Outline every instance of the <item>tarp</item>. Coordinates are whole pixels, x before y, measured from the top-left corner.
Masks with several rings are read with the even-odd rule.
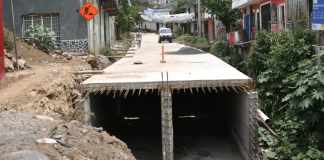
[[[169,14],[169,10],[165,9],[148,9],[144,10],[143,14],[141,14],[142,19],[149,22],[160,23],[185,23],[189,22],[193,20],[195,15],[193,13],[191,14],[187,13],[175,14]]]
[[[269,1],[271,0],[232,0],[232,7],[233,9],[242,8],[250,5],[264,2]],[[276,1],[278,0],[274,0]]]

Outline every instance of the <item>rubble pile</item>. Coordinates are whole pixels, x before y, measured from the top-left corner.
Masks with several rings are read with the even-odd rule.
[[[66,122],[54,119],[46,116],[36,115],[30,113],[2,112],[0,115],[0,121],[2,122],[0,125],[0,145],[1,143],[0,152],[0,160],[9,160],[18,159],[15,157],[24,157],[21,159],[38,159],[45,160],[49,159],[54,160],[84,160],[88,159],[107,160],[136,160],[125,143],[113,136],[112,136],[105,132],[100,128],[96,128],[84,125],[79,122],[75,121]]]
[[[86,60],[91,67],[93,69],[102,70],[106,68],[107,67],[113,63],[106,57],[102,55],[95,56],[91,55],[89,55],[86,59]]]
[[[16,69],[22,70],[31,68],[23,58],[20,57],[19,56],[17,61],[16,58],[10,53],[9,53],[5,50],[4,49],[5,57],[5,71],[8,72],[12,72]]]

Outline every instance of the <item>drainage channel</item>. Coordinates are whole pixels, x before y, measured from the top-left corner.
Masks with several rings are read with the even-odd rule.
[[[206,93],[198,89],[193,91],[187,90],[182,90],[172,91],[172,108],[173,142],[172,158],[179,160],[190,160],[194,159],[209,160],[215,159],[226,160],[241,160],[246,159],[249,155],[249,114],[249,96],[247,93],[222,90],[212,90]],[[124,141],[129,147],[137,159],[144,160],[163,160],[163,138],[168,138],[163,136],[161,113],[161,91],[157,90],[153,90],[147,93],[140,94],[140,90],[136,90],[133,94],[123,95],[117,91],[106,94],[95,93],[91,93],[89,97],[90,101],[91,118],[92,124],[98,127],[102,127],[108,132]]]

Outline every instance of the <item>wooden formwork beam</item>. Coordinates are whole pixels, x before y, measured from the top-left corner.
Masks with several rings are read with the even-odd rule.
[[[163,160],[174,160],[174,152],[173,154],[174,148],[174,143],[173,127],[172,108],[172,94],[170,89],[166,88],[161,90],[161,109],[162,137],[162,150]]]

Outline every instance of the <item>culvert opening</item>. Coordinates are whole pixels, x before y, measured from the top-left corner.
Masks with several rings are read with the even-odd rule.
[[[207,92],[196,90],[191,91],[185,90],[180,90],[172,93],[173,122],[174,130],[174,155],[176,160],[195,159],[207,159],[241,160],[242,158],[239,149],[238,141],[233,137],[243,138],[247,132],[242,132],[241,129],[247,116],[244,107],[244,94],[225,91],[218,91],[214,90]],[[139,89],[133,93],[125,97],[123,93],[111,92],[115,94],[90,94],[91,109],[94,114],[93,123],[95,126],[102,127],[110,133],[124,141],[129,147],[137,159],[144,160],[162,160],[161,123],[161,98],[158,90],[139,94]],[[237,136],[232,136],[234,131]]]
[[[213,159],[228,160],[241,160],[241,156],[236,143],[232,135],[232,130],[235,124],[235,120],[233,119],[240,95],[232,92],[218,92],[214,91],[206,93],[201,91],[189,93],[187,92],[181,91],[173,94],[174,134],[174,141],[175,147],[174,151],[176,160],[199,159],[204,159],[209,160]]]
[[[144,159],[153,160],[158,160],[162,158],[161,125],[161,119],[160,96],[158,90],[145,93],[137,89],[135,92],[129,93],[126,98],[123,94],[125,94],[118,91],[111,94],[94,94],[90,95],[91,109],[94,114],[93,124],[98,127],[103,127],[106,131],[124,141],[132,151],[137,159],[146,160]]]

